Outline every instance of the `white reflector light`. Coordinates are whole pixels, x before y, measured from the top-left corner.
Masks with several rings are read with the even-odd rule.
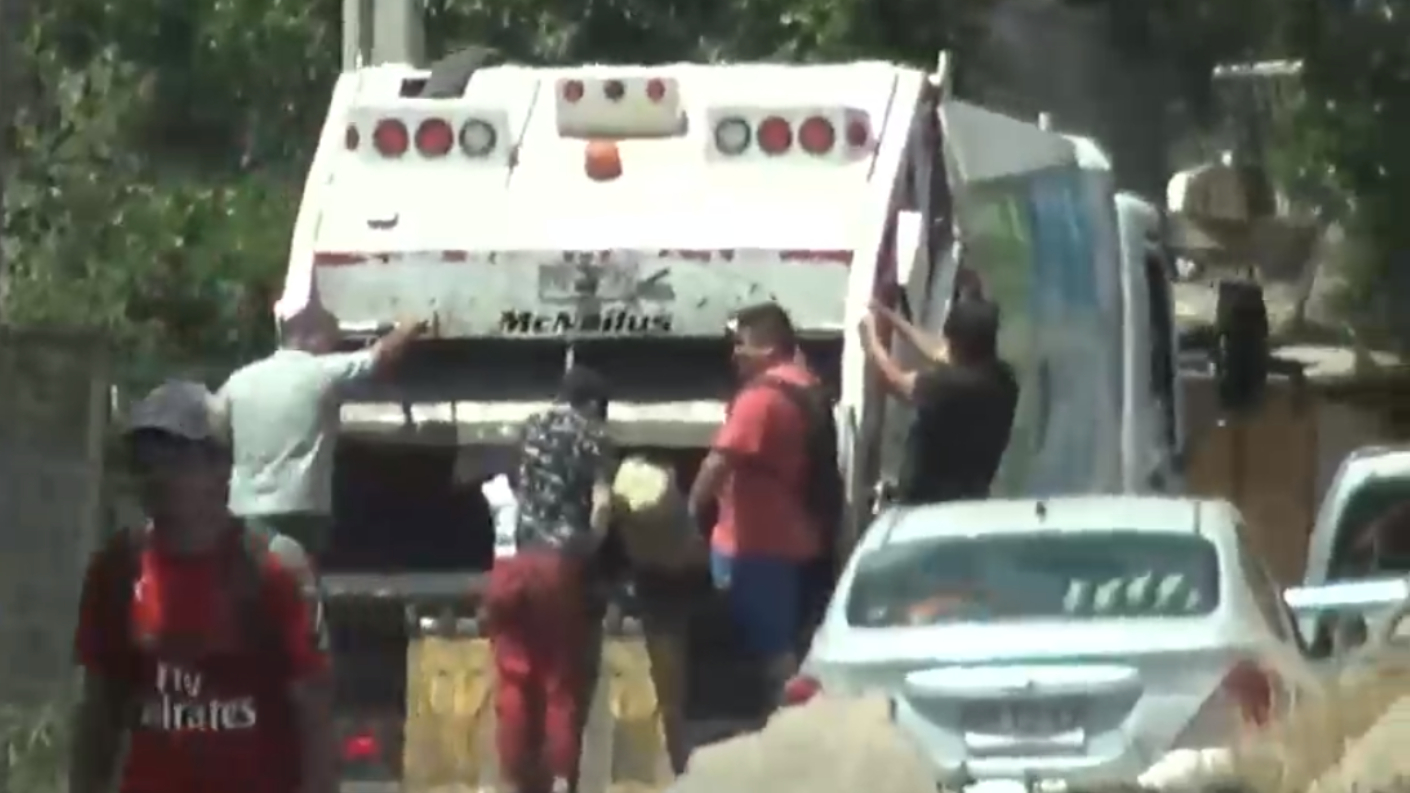
[[[720,121],[715,128],[714,135],[716,147],[720,152],[731,155],[741,154],[749,145],[752,137],[750,126],[745,120],[738,118],[727,118]]]
[[[467,156],[474,157],[483,157],[490,153],[495,147],[497,140],[497,135],[492,125],[477,119],[468,120],[462,127],[459,136],[460,146]]]

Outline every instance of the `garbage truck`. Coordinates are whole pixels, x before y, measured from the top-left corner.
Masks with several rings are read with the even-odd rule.
[[[1174,270],[1158,206],[1114,191],[1111,163],[1098,144],[951,97],[943,54],[935,71],[870,60],[832,64],[488,65],[460,55],[426,67],[411,62],[353,63],[337,80],[297,218],[278,315],[289,316],[316,302],[337,315],[346,344],[356,347],[403,317],[435,318],[436,337],[412,350],[393,375],[368,384],[344,405],[335,476],[335,531],[325,562],[344,696],[352,697],[349,751],[395,772],[407,631],[433,602],[461,601],[492,563],[493,529],[477,483],[507,466],[519,422],[549,404],[569,362],[592,365],[612,383],[611,431],[621,450],[669,458],[686,487],[724,416],[735,385],[724,328],[734,310],[774,300],[792,315],[807,362],[832,391],[850,538],[865,530],[878,488],[896,468],[909,410],[885,394],[864,360],[855,329],[874,298],[894,299],[921,326],[938,331],[959,279],[1000,304],[1003,354],[1017,370],[1023,396],[995,493],[1117,493],[1177,490],[1182,427],[1170,281]],[[339,619],[339,599],[383,604]]]

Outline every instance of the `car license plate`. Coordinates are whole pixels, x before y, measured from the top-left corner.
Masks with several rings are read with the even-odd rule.
[[[621,302],[633,299],[637,290],[640,268],[636,262],[617,262],[595,263],[564,262],[540,265],[538,269],[538,290],[540,302],[549,303],[570,303],[585,300],[595,300],[607,302]]]
[[[1077,726],[1077,709],[1068,703],[1013,703],[1008,704],[977,707],[967,711],[965,721],[967,729],[978,732],[1025,736],[1050,736],[1073,729]]]

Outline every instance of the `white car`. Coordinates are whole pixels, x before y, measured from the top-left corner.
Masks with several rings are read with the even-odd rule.
[[[794,704],[822,691],[887,691],[894,702],[896,720],[918,740],[935,765],[938,783],[957,788],[991,780],[1019,780],[1031,789],[1065,784],[1137,780],[1163,761],[1227,744],[1235,731],[1255,729],[1283,712],[1314,677],[1278,588],[1241,538],[1242,521],[1235,507],[1224,501],[1175,498],[1102,496],[965,502],[897,509],[879,515],[851,558],[798,677],[787,688],[785,699]]]

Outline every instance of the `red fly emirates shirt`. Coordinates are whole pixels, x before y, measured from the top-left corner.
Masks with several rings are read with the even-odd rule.
[[[76,638],[77,659],[88,672],[128,684],[138,700],[120,793],[293,793],[298,789],[299,741],[295,733],[288,688],[295,680],[327,672],[325,631],[309,565],[297,543],[280,536],[259,559],[258,618],[270,620],[269,633],[283,645],[276,650],[251,647],[231,582],[231,554],[248,552],[235,546],[244,539],[235,535],[227,548],[202,556],[174,556],[150,544],[138,553],[136,582],[116,581],[127,573],[110,553],[97,555],[86,573]],[[110,602],[123,589],[130,591],[130,605]],[[131,619],[124,623],[117,608],[131,608]]]

